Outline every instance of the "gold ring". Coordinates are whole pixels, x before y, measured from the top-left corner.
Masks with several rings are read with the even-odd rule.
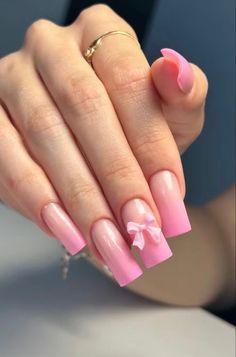
[[[136,41],[140,48],[140,45],[137,38],[129,33],[124,31],[120,31],[116,30],[118,31],[110,31],[100,36],[89,45],[91,46],[88,47],[84,53],[84,56],[87,62],[92,65],[92,57],[95,52],[97,49],[101,44],[103,39],[106,37],[113,35],[123,35],[127,36]]]

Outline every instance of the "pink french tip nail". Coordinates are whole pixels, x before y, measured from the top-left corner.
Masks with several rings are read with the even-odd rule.
[[[62,208],[59,204],[55,203],[49,203],[43,207],[42,212],[42,216],[45,222],[54,235],[71,255],[75,255],[87,245],[84,239],[76,226],[66,212]]]
[[[148,268],[152,267],[166,260],[172,256],[171,250],[150,208],[144,200],[138,199],[132,199],[126,203],[122,209],[122,217],[125,225],[133,243],[133,244],[139,248],[138,251],[143,261],[145,266]]]
[[[92,238],[95,245],[102,257],[105,263],[113,274],[120,286],[124,286],[130,283],[142,275],[142,271],[138,264],[134,258],[128,245],[114,224],[108,219],[102,219],[94,223],[91,233]]]
[[[194,80],[193,73],[192,69],[188,61],[180,54],[174,50],[173,49],[163,48],[165,49],[161,49],[161,54],[165,57],[173,61],[178,67],[178,73],[177,82],[179,87],[181,91],[187,94],[192,89]]]
[[[162,227],[165,237],[170,237],[180,235],[185,233],[191,230],[191,227],[187,213],[181,194],[176,176],[172,172],[168,171],[160,171],[152,176],[150,182],[150,186],[152,193],[160,214],[162,222]]]

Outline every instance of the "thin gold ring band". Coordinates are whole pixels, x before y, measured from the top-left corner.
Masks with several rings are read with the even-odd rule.
[[[86,60],[89,64],[92,64],[92,57],[94,53],[95,53],[97,49],[101,44],[103,39],[106,37],[113,35],[124,35],[136,41],[140,48],[140,45],[137,38],[129,33],[125,31],[121,31],[117,30],[115,31],[110,31],[100,36],[91,43],[84,53],[84,56]]]

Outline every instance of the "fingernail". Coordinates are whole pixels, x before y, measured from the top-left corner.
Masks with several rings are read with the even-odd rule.
[[[176,176],[172,172],[168,171],[160,171],[152,176],[150,182],[150,187],[155,201],[161,217],[162,223],[162,229],[165,236],[166,237],[176,236],[187,232],[191,230],[191,227],[187,213],[180,191],[178,182]]]
[[[139,247],[138,251],[143,261],[145,266],[148,268],[152,267],[166,260],[172,256],[172,253],[167,242],[155,217],[150,208],[144,200],[138,199],[132,199],[126,203],[122,209],[122,217],[125,225],[133,243],[133,245]]]
[[[192,69],[188,61],[180,54],[174,50],[173,49],[163,48],[165,49],[161,49],[161,54],[165,57],[173,61],[178,67],[178,73],[177,82],[179,87],[182,92],[187,94],[192,89],[194,80]]]
[[[59,241],[61,242],[68,252],[72,255],[76,254],[85,247],[86,243],[84,239],[76,226],[72,221],[66,212],[62,209],[60,205],[56,203],[49,203],[43,207],[42,212],[42,216],[44,220],[48,227]]]
[[[94,243],[109,269],[110,269],[120,286],[124,286],[130,283],[141,275],[142,271],[138,264],[134,258],[128,245],[114,224],[110,220],[106,219],[102,219],[94,223],[91,231],[91,235]]]

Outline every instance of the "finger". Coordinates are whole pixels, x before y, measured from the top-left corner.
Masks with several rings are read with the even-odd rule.
[[[79,151],[69,130],[59,112],[40,81],[31,63],[25,58],[23,62],[18,64],[22,71],[17,70],[12,77],[8,75],[8,84],[14,91],[9,89],[10,97],[6,95],[5,90],[3,95],[16,124],[25,140],[30,151],[40,165],[45,171],[68,213],[79,228],[85,240],[90,241],[90,231],[93,226],[94,239],[105,261],[121,286],[128,284],[143,273],[133,257],[128,245],[117,229],[114,218],[95,179],[90,172]],[[44,219],[53,230],[61,234],[65,233],[65,229],[62,225],[65,220],[57,205],[53,204],[45,207],[42,212]],[[72,247],[69,253],[74,254],[78,252]],[[21,90],[21,96],[17,95]]]
[[[118,35],[106,37],[97,49],[92,58],[92,64],[98,76],[104,84],[117,113],[130,146],[145,176],[149,183],[161,217],[163,230],[166,237],[178,235],[190,230],[190,225],[183,201],[184,191],[184,180],[180,156],[174,139],[162,113],[160,101],[151,79],[149,65],[143,53],[135,41],[126,36]],[[82,40],[81,47],[83,52],[89,44],[101,35],[115,28],[127,31],[134,35],[133,31],[127,23],[116,15],[110,8],[102,6],[99,11],[92,7],[86,10],[73,26],[77,27],[77,32],[82,31]]]
[[[79,51],[77,41],[72,37],[71,32],[62,32],[61,36],[53,36],[53,43],[48,35],[44,37],[43,45],[47,52],[47,56],[42,55],[42,51],[33,51],[34,60],[38,71],[58,106],[66,122],[72,131],[92,167],[96,177],[111,208],[124,232],[129,221],[135,221],[141,225],[146,215],[152,214],[156,226],[160,226],[158,219],[158,212],[147,183],[141,169],[128,144],[115,111],[104,87]],[[150,267],[167,259],[171,256],[171,252],[164,237],[160,231],[160,242],[147,240],[144,249],[139,251],[146,266]],[[93,226],[91,232],[96,245],[101,255],[105,255],[98,241],[98,235],[94,233]],[[94,199],[94,203],[89,202],[88,210],[84,209],[84,219],[88,221],[85,216],[93,204],[96,211],[100,207]],[[67,55],[61,56],[61,48]],[[130,237],[132,243],[134,237]]]
[[[60,206],[59,200],[54,190],[43,171],[28,154],[18,133],[11,123],[6,113],[0,105],[0,163],[1,183],[2,187],[14,197],[14,201],[10,199],[9,203],[20,209],[19,211],[26,215],[49,235],[54,235],[65,247],[72,255],[81,250],[85,243],[80,233],[68,216]],[[45,221],[41,215],[43,208],[49,212],[50,217]]]
[[[190,63],[181,55],[175,51],[170,49],[162,49],[161,52],[164,57],[158,59],[151,65],[151,72],[154,84],[162,100],[162,106],[165,117],[176,141],[180,152],[183,153],[187,148],[197,137],[200,133],[202,129],[204,121],[204,108],[207,91],[207,79],[203,72],[196,66]]]
[[[0,185],[0,204],[2,202],[22,215],[26,218],[30,220],[31,220],[31,218],[29,214],[25,209],[25,208],[18,203],[15,198],[12,192],[8,190],[1,184]],[[47,231],[46,233],[48,233]]]

